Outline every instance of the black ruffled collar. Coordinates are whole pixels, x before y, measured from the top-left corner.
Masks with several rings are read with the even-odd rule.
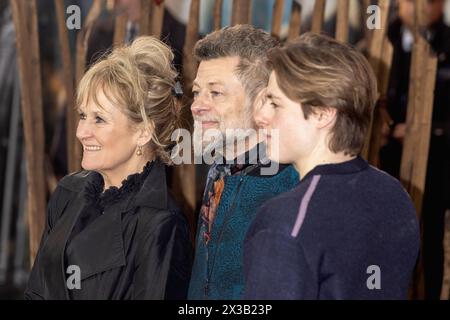
[[[93,172],[93,177],[87,184],[85,188],[84,196],[88,203],[94,204],[97,207],[103,208],[106,206],[117,202],[140,189],[151,171],[154,161],[149,161],[140,173],[131,174],[123,181],[120,187],[113,186],[104,191],[104,181],[102,175],[96,172]]]
[[[96,172],[91,173],[92,177],[86,184],[83,195],[86,200],[86,204],[73,228],[68,241],[70,241],[85,228],[96,219],[102,215],[107,207],[113,205],[122,200],[132,197],[143,186],[144,182],[149,175],[154,165],[154,162],[148,162],[140,173],[129,175],[122,183],[121,187],[111,187],[103,192],[104,186],[104,181],[102,176]]]

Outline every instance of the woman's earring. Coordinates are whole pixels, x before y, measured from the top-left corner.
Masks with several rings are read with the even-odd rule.
[[[143,152],[142,151],[142,146],[138,146],[138,148],[136,152],[137,157],[138,156],[142,156]]]

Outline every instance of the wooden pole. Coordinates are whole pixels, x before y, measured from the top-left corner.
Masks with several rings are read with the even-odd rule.
[[[92,29],[94,23],[100,15],[104,4],[104,0],[94,0],[94,1],[89,11],[84,23],[83,28],[77,35],[76,58],[76,85],[78,85],[85,72],[86,68],[86,58],[88,47],[88,42]]]
[[[349,24],[349,4],[350,6],[349,0],[338,0],[337,13],[336,32],[335,36],[338,41],[347,42],[348,42]]]
[[[272,25],[271,32],[272,36],[279,40],[280,40],[281,36],[281,30],[283,18],[284,0],[275,0],[274,7],[273,6]]]
[[[161,36],[163,24],[164,14],[164,1],[160,0],[161,1],[152,1],[151,18],[150,25],[151,29],[150,34],[151,35],[159,39]]]
[[[115,26],[113,43],[114,47],[123,45],[125,40],[126,32],[126,27],[128,19],[127,15],[123,12],[120,12],[118,7],[116,6],[115,11],[116,9]]]
[[[186,92],[190,92],[192,85],[193,80],[195,77],[198,65],[197,61],[194,58],[193,53],[193,49],[197,40],[199,36],[199,22],[200,0],[192,0],[190,8],[189,19],[186,29],[186,34],[185,43],[183,49],[183,73],[184,83],[185,91]]]
[[[37,252],[44,227],[46,206],[46,181],[45,177],[44,150],[45,143],[44,134],[43,113],[39,46],[38,24],[37,15],[36,0],[24,0],[20,1],[12,0],[10,2],[16,35],[16,40],[18,59],[20,83],[26,159],[27,175],[27,212],[30,236],[30,260],[32,265]]]
[[[150,21],[151,12],[152,0],[141,0],[140,6],[140,10],[141,14],[140,13],[139,30],[139,34],[142,35],[147,35],[151,34]]]
[[[88,43],[94,21],[98,18],[101,13],[104,2],[104,0],[94,0],[87,16],[82,30],[78,32],[76,40],[75,75],[75,86],[77,87],[86,70],[86,59]],[[69,171],[73,172],[81,169],[81,164],[82,152],[80,143],[74,137],[69,141],[68,139],[68,152]],[[67,127],[67,132],[75,132],[77,123],[77,119],[74,115],[73,118],[70,122],[74,128]],[[76,90],[73,91],[73,105],[75,105],[75,94]],[[71,109],[75,112],[74,107],[68,109]],[[69,118],[67,118],[67,122],[69,125]],[[59,0],[55,0],[55,2],[59,2]],[[70,141],[72,141],[72,145],[70,145]]]
[[[381,29],[374,29],[373,32],[372,37],[369,43],[368,50],[368,59],[371,65],[374,70],[375,74],[378,74],[382,59],[381,58],[383,54],[383,43],[387,33],[388,23],[388,15],[390,3],[390,0],[379,0],[378,5],[380,9],[381,15]]]
[[[199,35],[199,24],[200,0],[192,0],[191,3],[188,23],[187,25],[185,43],[183,49],[183,78],[185,97],[185,105],[189,105],[191,101],[190,100],[193,81],[195,78],[198,66],[198,62],[194,59],[193,50]],[[177,166],[174,171],[174,184],[178,190],[174,190],[177,197],[183,199],[184,203],[184,209],[193,231],[195,230],[196,222],[194,209],[196,205],[196,185],[195,164],[182,164],[184,165]],[[189,110],[185,109],[186,111],[183,117],[187,123],[192,123],[192,119]]]
[[[54,1],[57,19],[59,44],[62,60],[62,64],[64,80],[64,84],[66,92],[66,136],[67,150],[68,166],[69,172],[73,172],[79,170],[80,166],[80,150],[79,152],[80,147],[76,137],[76,128],[78,120],[76,114],[74,96],[74,86],[73,65],[70,51],[68,35],[66,24],[65,6],[63,1],[57,0]]]
[[[431,128],[437,60],[430,46],[419,30],[419,25],[416,25],[414,32],[415,40],[412,53],[411,72],[406,124],[406,134],[403,149],[401,171],[401,177],[411,195],[416,206],[416,209],[420,214],[422,202],[422,197],[424,190]],[[423,25],[424,13],[416,9],[416,19],[418,24]],[[424,3],[426,0],[418,0],[418,4]]]
[[[106,10],[110,12],[114,10],[114,8],[116,0],[106,0]]]
[[[392,46],[387,38],[388,20],[388,12],[390,4],[390,0],[379,0],[378,4],[381,14],[380,29],[373,30],[372,35],[368,44],[368,49],[367,58],[377,78],[379,98],[380,98],[374,110],[373,115],[366,138],[365,144],[361,155],[373,165],[378,165],[378,157],[381,141],[381,129],[384,122],[388,119],[385,105],[385,96],[387,93],[387,87],[389,79],[390,67],[392,59],[393,50]]]
[[[361,7],[361,16],[360,18],[363,23],[362,23],[364,34],[364,38],[367,44],[369,44],[373,31],[373,30],[368,28],[365,26],[365,22],[367,18],[367,9],[371,4],[371,0],[359,0],[359,3]]]
[[[315,2],[312,20],[312,24],[311,31],[315,33],[321,33],[324,19],[324,15],[326,2],[325,0],[316,0]]]
[[[389,40],[386,37],[383,42],[382,49],[381,64],[380,64],[377,76],[378,82],[379,83],[378,88],[380,95],[377,104],[374,109],[370,134],[366,135],[370,139],[367,145],[369,149],[368,150],[367,158],[370,163],[375,166],[379,166],[379,156],[382,140],[382,134],[383,126],[390,125],[392,121],[387,110],[387,94],[393,54],[393,47]]]
[[[290,20],[288,37],[287,39],[288,41],[294,39],[300,35],[301,29],[301,16],[302,8],[300,3],[296,1],[294,1],[293,0]]]
[[[247,24],[251,23],[252,5],[252,1],[250,0],[235,0],[233,1],[232,10],[232,16],[231,23],[232,25],[241,24]]]
[[[421,221],[423,195],[424,193],[429,147],[433,107],[435,82],[437,67],[437,59],[430,46],[424,37],[422,31],[425,27],[425,5],[426,0],[418,0],[415,4],[415,12],[414,43],[412,53],[407,113],[406,120],[406,132],[403,146],[402,159],[400,171],[400,177],[402,182],[412,199],[416,209],[419,221]],[[411,294],[413,298],[420,299],[424,299],[424,283],[423,260],[422,249],[416,269],[413,288]]]
[[[222,19],[222,12],[223,0],[215,0],[213,12],[214,18],[213,16],[214,26],[214,30],[218,30],[221,29]]]

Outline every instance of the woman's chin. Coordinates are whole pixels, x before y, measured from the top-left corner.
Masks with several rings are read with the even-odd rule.
[[[81,166],[83,170],[91,171],[95,171],[96,170],[98,166],[97,166],[93,163],[92,162],[83,160],[81,163]]]

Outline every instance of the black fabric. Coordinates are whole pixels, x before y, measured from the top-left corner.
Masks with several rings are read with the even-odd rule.
[[[98,215],[98,210],[83,211],[88,207],[92,208],[92,198],[86,196],[87,189],[99,187],[97,173],[85,171],[70,175],[61,180],[48,205],[47,222],[36,259],[31,272],[25,295],[26,299],[182,299],[186,297],[191,269],[192,251],[186,220],[175,204],[166,187],[165,167],[159,161],[147,166],[143,173],[129,177],[120,189],[112,189],[96,204],[104,207],[103,214]],[[78,265],[81,271],[81,289],[69,290],[66,285],[67,276],[66,272],[68,265]],[[94,217],[88,218],[88,212],[94,212]],[[86,214],[86,218],[81,222],[81,213]],[[75,234],[71,233],[78,224]],[[117,197],[116,201],[109,197]]]
[[[96,172],[92,172],[92,178],[86,185],[84,192],[84,196],[87,203],[79,217],[72,231],[68,241],[69,242],[87,226],[104,213],[105,208],[113,205],[120,201],[125,201],[127,198],[132,197],[135,192],[140,189],[152,168],[154,162],[148,162],[140,173],[133,174],[127,177],[122,183],[120,188],[113,186],[104,191],[104,181],[101,175]]]

